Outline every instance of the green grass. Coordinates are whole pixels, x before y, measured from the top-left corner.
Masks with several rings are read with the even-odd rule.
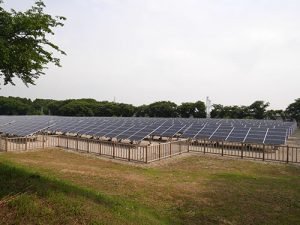
[[[5,153],[0,155],[0,201],[17,194],[15,198],[0,205],[0,224],[279,224],[300,224],[300,167],[291,165],[279,164],[269,164],[222,158],[216,158],[199,155],[172,160],[168,163],[139,166],[132,164],[117,163],[71,153],[60,150],[45,150],[45,151],[22,153]]]
[[[47,176],[39,174],[38,170],[29,169],[21,166],[16,166],[13,162],[0,162],[0,200],[8,196],[18,196],[12,200],[6,203],[5,209],[6,213],[0,212],[1,217],[5,219],[1,222],[15,224],[103,224],[153,224],[164,223],[164,219],[157,214],[150,208],[129,200],[103,194],[92,189],[84,188],[66,181],[59,179],[51,175]]]

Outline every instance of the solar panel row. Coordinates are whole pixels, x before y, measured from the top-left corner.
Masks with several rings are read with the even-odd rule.
[[[67,117],[45,116],[0,116],[0,132],[18,136],[26,136],[31,135],[41,130],[52,132],[71,133],[79,135],[88,135],[98,137],[102,137],[122,139],[128,139],[132,141],[139,141],[151,136],[157,136],[170,137],[179,136],[183,138],[198,139],[206,139],[216,141],[225,141],[251,143],[261,143],[278,145],[284,143],[295,128],[295,124],[291,122],[287,122],[268,120],[247,120],[213,119],[155,118],[136,118],[132,117],[128,118],[92,117]]]

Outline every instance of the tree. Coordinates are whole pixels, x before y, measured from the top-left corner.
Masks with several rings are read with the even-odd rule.
[[[142,105],[135,108],[135,116],[138,117],[147,117],[148,115],[148,106],[146,105]]]
[[[200,101],[198,101],[194,103],[189,102],[183,103],[179,106],[178,106],[177,110],[179,115],[184,118],[188,118],[192,116],[192,117],[197,118],[204,118],[206,117],[205,106],[204,102]]]
[[[275,119],[280,119],[285,120],[286,116],[285,117],[285,112],[282,110],[268,110],[266,113],[266,118],[268,119],[277,120]]]
[[[267,106],[268,108],[269,104],[268,102],[266,103],[263,101],[256,101],[250,105],[249,108],[250,116],[251,116],[256,119],[264,119],[266,116]]]
[[[30,113],[32,110],[31,105],[31,101],[30,99],[26,99],[11,97],[5,98],[7,97],[0,97],[0,115],[23,115],[32,114]]]
[[[183,103],[179,106],[178,107],[178,113],[180,116],[184,118],[188,118],[194,115],[195,113],[195,105],[194,103],[186,102],[187,103]]]
[[[36,114],[47,115],[51,112],[49,108],[49,105],[54,102],[55,102],[55,100],[49,99],[36,99],[31,103],[33,104],[33,108]]]
[[[50,15],[44,13],[45,5],[42,0],[37,0],[32,8],[24,12],[18,12],[12,9],[11,11],[7,11],[2,8],[3,1],[0,0],[0,79],[4,81],[4,85],[9,84],[14,85],[14,78],[16,77],[22,80],[25,85],[31,84],[35,84],[35,80],[45,73],[42,71],[46,68],[47,64],[52,63],[60,67],[60,59],[53,56],[53,52],[48,49],[51,49],[65,55],[65,52],[61,50],[58,46],[54,44],[47,39],[48,34],[54,35],[53,28],[60,26],[63,26],[64,17],[59,16],[53,17]]]
[[[150,104],[148,107],[148,115],[151,117],[176,117],[178,116],[177,111],[177,106],[175,103],[168,101],[161,101]]]
[[[223,118],[224,116],[224,106],[220,104],[215,104],[212,106],[213,108],[211,112],[211,118]]]
[[[64,116],[94,116],[94,114],[90,107],[88,103],[77,101],[73,101],[65,105],[60,108],[60,114]]]
[[[290,104],[287,108],[286,111],[285,111],[288,118],[293,119],[297,121],[298,125],[300,125],[300,98],[299,98],[297,99],[296,99],[294,103]]]
[[[206,110],[205,103],[201,101],[198,101],[194,103],[195,109],[195,111],[193,115],[196,118],[205,118],[206,116]]]

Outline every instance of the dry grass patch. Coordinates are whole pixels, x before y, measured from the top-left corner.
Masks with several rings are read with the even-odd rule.
[[[72,153],[57,149],[45,150],[45,151],[22,153],[5,153],[0,157],[2,161],[9,160],[38,172],[42,176],[50,176],[67,182],[77,187],[89,190],[125,203],[118,208],[121,216],[116,216],[117,223],[123,220],[124,224],[135,224],[140,218],[145,217],[148,224],[266,224],[300,224],[300,168],[292,165],[260,163],[248,161],[198,155],[189,156],[185,155],[178,158],[147,165],[130,164],[104,160]],[[98,202],[91,204],[85,204],[84,198],[74,198],[83,203],[80,207],[85,212],[83,217],[89,217],[88,223],[104,221],[114,221],[109,217],[116,215]],[[123,211],[126,212],[126,205],[133,205],[141,208],[135,220],[130,216],[124,218]],[[83,224],[83,220],[79,220],[78,224]]]

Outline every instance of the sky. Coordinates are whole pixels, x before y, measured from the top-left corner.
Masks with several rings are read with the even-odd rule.
[[[67,56],[55,55],[61,58],[61,68],[50,65],[45,74],[36,81],[36,85],[27,87],[20,82],[16,82],[16,86],[1,86],[0,95],[25,97],[34,99],[39,98],[66,99],[71,98],[93,98],[100,101],[104,100],[121,102],[140,105],[162,100],[169,100],[177,103],[203,101],[209,96],[213,104],[234,105],[249,105],[256,100],[270,101],[270,109],[284,109],[300,95],[300,0],[83,0],[44,0],[47,14],[65,16],[67,20],[64,27],[55,29],[55,36],[48,37],[66,52]],[[29,8],[35,2],[31,0],[5,0],[4,8],[22,10]]]

